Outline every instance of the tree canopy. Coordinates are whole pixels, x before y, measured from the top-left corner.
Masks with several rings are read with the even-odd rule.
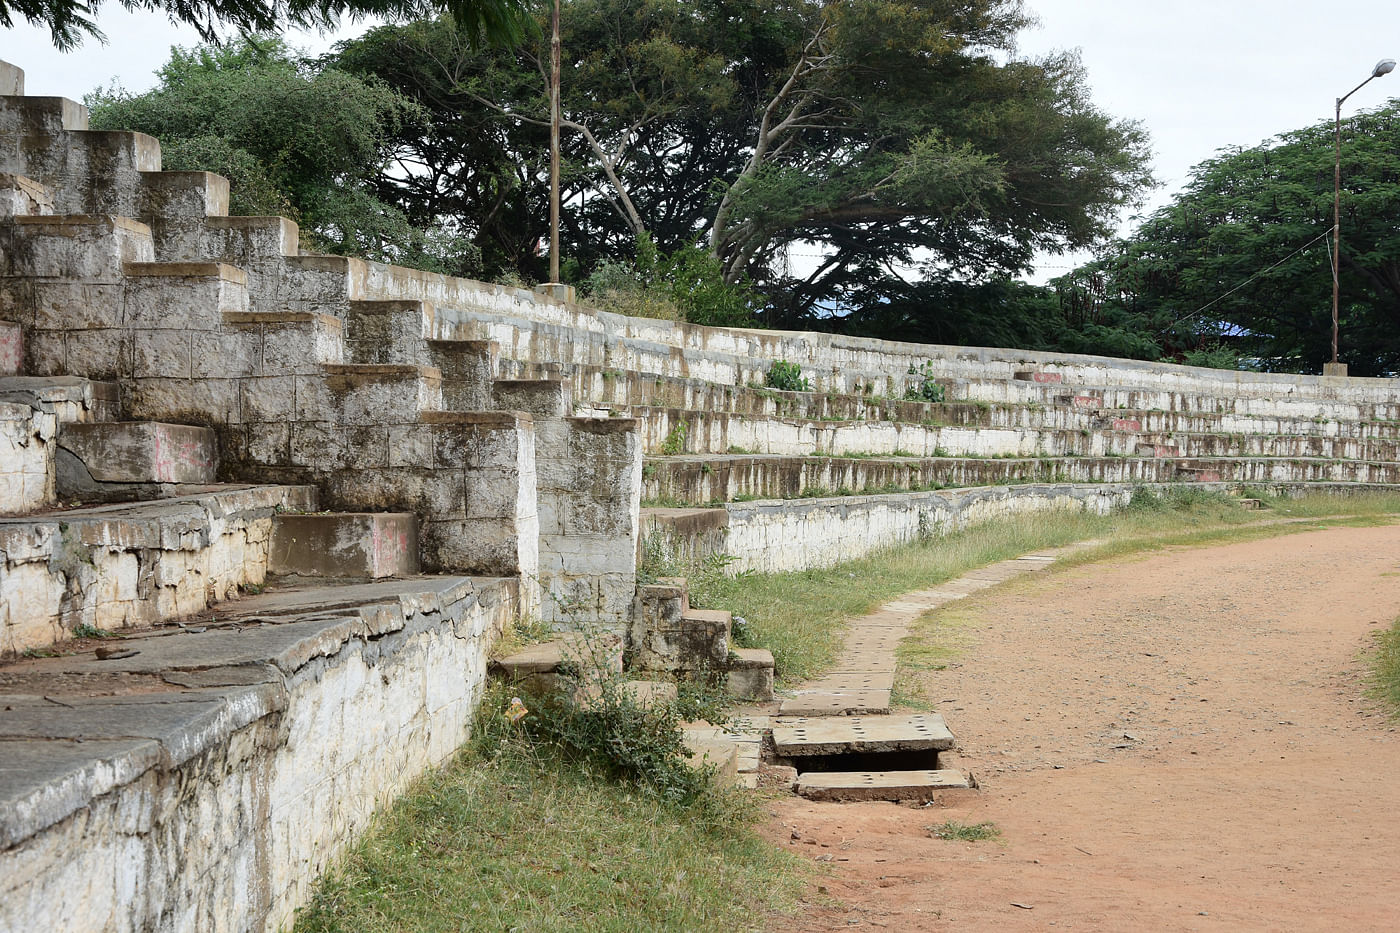
[[[1057,283],[1065,301],[1130,315],[1170,353],[1216,344],[1231,347],[1251,364],[1267,370],[1316,372],[1330,358],[1332,277],[1330,239],[1333,206],[1334,126],[1329,121],[1279,136],[1255,147],[1227,150],[1195,167],[1184,191],[1096,261]],[[1340,357],[1357,376],[1400,372],[1400,128],[1400,100],[1343,123],[1340,277]]]
[[[729,282],[751,281],[768,296],[767,320],[781,324],[809,322],[830,307],[868,302],[919,264],[970,280],[1026,270],[1035,251],[1082,247],[1102,236],[1115,213],[1147,182],[1145,137],[1136,125],[1111,118],[1091,105],[1078,61],[1068,53],[1030,62],[1013,56],[1014,34],[1028,22],[1016,0],[565,0],[563,15],[565,152],[565,251],[583,276],[598,262],[625,257],[645,233],[665,255],[702,240]],[[420,223],[447,212],[474,231],[488,264],[536,275],[536,245],[544,235],[543,193],[547,45],[541,37],[511,52],[473,48],[446,19],[377,29],[343,47],[335,66],[379,77],[430,112],[434,133],[402,141],[400,170],[381,179],[381,193]],[[823,256],[815,268],[797,275],[788,259],[794,249]]]
[[[130,11],[152,11],[166,14],[171,22],[191,25],[205,41],[216,41],[221,24],[245,34],[270,31],[287,24],[322,28],[332,26],[342,18],[378,17],[400,19],[428,16],[445,10],[473,38],[484,34],[490,41],[511,44],[521,39],[529,0],[336,0],[117,0],[119,6]],[[49,29],[55,47],[66,50],[77,46],[85,36],[104,39],[95,21],[102,0],[0,0],[0,26],[13,27],[18,20]]]

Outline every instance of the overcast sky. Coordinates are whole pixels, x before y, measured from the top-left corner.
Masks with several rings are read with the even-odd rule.
[[[1335,100],[1365,79],[1380,58],[1400,58],[1400,1],[1386,0],[1026,0],[1042,25],[1021,35],[1020,52],[1027,57],[1066,47],[1080,49],[1097,105],[1116,116],[1141,121],[1151,135],[1156,174],[1164,186],[1151,194],[1148,209],[1161,205],[1185,181],[1189,168],[1225,146],[1252,145],[1278,133],[1331,118]],[[110,40],[105,46],[90,41],[74,53],[60,54],[52,49],[47,32],[26,27],[0,31],[0,57],[26,70],[27,93],[77,98],[114,78],[131,91],[143,90],[153,83],[152,71],[166,60],[171,44],[195,45],[195,34],[151,14],[127,14],[108,1],[98,21]],[[1373,82],[1346,103],[1344,116],[1400,95],[1400,71]],[[1050,277],[1075,262],[1072,256],[1047,259],[1038,278]],[[322,50],[332,41],[322,36],[292,36],[292,44]]]

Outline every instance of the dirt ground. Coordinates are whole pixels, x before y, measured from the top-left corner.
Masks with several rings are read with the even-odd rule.
[[[825,870],[799,914],[770,924],[784,933],[838,930],[1400,930],[1400,733],[1364,694],[1365,652],[1375,632],[1400,615],[1400,527],[1330,529],[1211,548],[1173,551],[1023,578],[956,604],[955,613],[975,609],[972,644],[948,670],[928,674],[927,693],[959,739],[964,764],[982,784],[974,800],[949,807],[912,809],[889,803],[815,804],[794,798],[776,801],[767,831],[778,843],[824,863]],[[966,843],[933,838],[927,827],[949,820],[996,823],[1001,840]]]

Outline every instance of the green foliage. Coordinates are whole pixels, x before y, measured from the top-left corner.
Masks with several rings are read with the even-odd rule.
[[[588,301],[603,310],[634,316],[674,320],[709,326],[755,326],[753,310],[760,299],[744,285],[725,283],[717,260],[700,246],[689,244],[664,257],[660,255],[650,235],[643,233],[637,237],[635,259],[631,262],[604,259],[583,282],[582,290]]]
[[[137,129],[160,139],[165,170],[209,170],[230,178],[230,212],[248,215],[284,215],[298,222],[311,249],[399,263],[435,271],[465,274],[480,268],[477,248],[449,227],[416,228],[402,211],[382,200],[374,189],[379,172],[388,170],[396,135],[426,131],[425,115],[419,106],[377,81],[300,59],[275,37],[249,37],[222,47],[174,48],[155,89],[135,96],[115,87],[87,96],[94,129]]]
[[[1235,348],[1220,344],[1210,344],[1197,349],[1184,351],[1180,360],[1187,365],[1209,368],[1235,370],[1241,368],[1241,362],[1239,353]]]
[[[372,17],[391,19],[426,12],[422,4],[379,0],[291,0],[275,3],[262,0],[117,0],[122,9],[162,11],[173,21],[193,27],[205,42],[219,42],[220,23],[244,35],[277,30],[286,25],[329,30],[345,19]],[[54,46],[64,51],[75,47],[87,36],[106,41],[94,19],[102,0],[0,0],[0,26],[12,27],[19,18],[50,30]],[[434,7],[452,14],[474,40],[483,33],[492,42],[511,44],[522,39],[525,27],[525,0],[446,0]]]
[[[891,280],[862,295],[862,305],[840,321],[845,333],[904,341],[959,346],[991,346],[1157,360],[1164,351],[1145,324],[1111,303],[1076,300],[1083,296],[1005,279],[977,282],[933,278],[910,284]]]
[[[921,368],[911,364],[908,370],[908,375],[918,375],[922,377],[917,385],[912,386],[907,389],[904,396],[906,400],[934,403],[942,403],[945,399],[945,387],[935,380],[933,361],[925,361]]]
[[[660,453],[667,456],[674,456],[684,452],[687,438],[689,423],[681,419],[673,425],[660,447]]]
[[[1056,283],[1065,300],[1104,307],[1137,320],[1137,329],[1152,334],[1171,359],[1215,346],[1227,346],[1252,367],[1285,372],[1315,372],[1330,357],[1332,280],[1329,241],[1333,210],[1334,124],[1329,121],[1280,135],[1252,148],[1233,148],[1196,166],[1184,191],[1096,261]],[[1394,143],[1400,128],[1400,100],[1344,121],[1342,147],[1340,355],[1355,376],[1400,372],[1400,233],[1393,221],[1400,207],[1400,150]]]
[[[811,387],[809,381],[801,375],[800,365],[783,360],[777,360],[772,363],[765,377],[765,385],[770,388],[782,391],[810,391]]]
[[[564,145],[562,250],[583,282],[605,261],[629,263],[641,234],[649,235],[691,297],[668,296],[692,323],[736,323],[761,306],[766,324],[808,323],[832,303],[870,307],[894,280],[889,267],[914,263],[916,254],[963,280],[1025,269],[1036,250],[1078,247],[1098,238],[1146,179],[1147,141],[1137,126],[1113,119],[1091,105],[1079,61],[1066,54],[1028,62],[1008,54],[1027,19],[1018,1],[848,0],[785,4],[745,0],[565,0],[562,15]],[[480,247],[489,274],[511,269],[541,279],[547,258],[536,247],[546,235],[547,30],[512,53],[474,48],[445,20],[379,28],[341,48],[336,64],[356,74],[374,74],[428,110],[432,132],[400,135],[401,171],[381,175],[378,190],[418,225],[452,216]],[[814,243],[829,258],[805,279],[792,275],[783,258],[791,246]],[[747,281],[767,299],[755,302],[697,282],[736,284]]]
[[[687,762],[680,717],[675,703],[639,703],[623,690],[620,676],[598,678],[588,686],[589,698],[584,702],[571,692],[530,699],[530,712],[515,725],[503,717],[508,701],[504,691],[498,691],[482,702],[481,719],[486,725],[479,733],[478,747],[489,755],[496,744],[518,731],[545,754],[572,761],[612,780],[625,781],[647,795],[682,804],[695,804],[713,788],[713,770],[693,767]]]
[[[78,639],[104,639],[118,637],[114,632],[97,627],[87,623],[83,623],[74,628],[72,633],[72,637]]]
[[[1400,718],[1400,619],[1396,619],[1390,628],[1377,634],[1377,647],[1372,659],[1370,681],[1370,695],[1384,704],[1392,718]]]

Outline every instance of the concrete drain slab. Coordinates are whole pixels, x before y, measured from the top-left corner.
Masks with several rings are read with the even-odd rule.
[[[793,692],[799,695],[806,693],[824,693],[875,690],[890,691],[893,686],[893,673],[888,671],[852,671],[831,673],[806,683]]]
[[[894,651],[902,640],[906,637],[906,633],[901,629],[884,628],[880,629],[858,630],[848,633],[843,646],[843,653],[851,653],[859,651]]]
[[[826,801],[907,800],[932,800],[941,791],[955,791],[972,790],[968,777],[958,770],[938,770],[841,772],[810,772],[799,775],[796,793],[811,800]]]
[[[816,691],[805,692],[784,700],[780,707],[780,716],[842,716],[847,715],[888,714],[890,706],[890,690],[861,690],[859,691],[825,692]]]
[[[792,757],[815,755],[854,754],[904,751],[947,750],[954,747],[956,740],[939,714],[918,714],[905,716],[857,716],[820,719],[801,719],[773,726],[774,749],[779,756]]]

